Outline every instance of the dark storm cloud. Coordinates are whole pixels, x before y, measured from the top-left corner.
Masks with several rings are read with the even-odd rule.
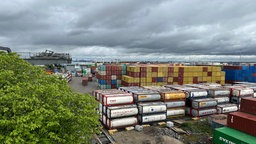
[[[255,54],[256,40],[256,10],[255,12],[256,2],[252,0],[239,0],[235,1],[231,0],[216,0],[212,1],[198,0],[164,0],[160,1],[150,0],[145,1],[129,0],[125,1],[121,0],[106,1],[102,0],[71,1],[65,0],[46,1],[20,0],[15,0],[11,2],[7,1],[1,2],[0,9],[0,45],[8,46],[12,47],[14,51],[41,51],[47,49],[51,49],[55,51],[66,51],[75,55],[90,54],[94,55],[101,54],[107,55],[144,54],[189,54],[194,55],[203,54],[218,55],[223,54],[227,55],[238,54]]]

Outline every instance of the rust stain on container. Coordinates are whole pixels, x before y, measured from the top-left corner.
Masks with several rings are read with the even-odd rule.
[[[228,116],[228,118],[227,123],[228,127],[235,128],[233,129],[239,130],[246,133],[251,135],[256,136],[256,116],[254,115],[249,114],[241,112],[233,112],[235,113],[230,113]]]

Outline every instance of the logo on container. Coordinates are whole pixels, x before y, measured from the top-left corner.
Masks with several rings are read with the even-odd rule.
[[[227,144],[237,144],[233,142],[222,137],[219,137],[219,141],[220,140],[226,143]]]

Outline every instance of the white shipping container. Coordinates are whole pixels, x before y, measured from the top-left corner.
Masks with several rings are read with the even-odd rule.
[[[159,114],[145,115],[139,115],[139,119],[141,123],[146,123],[155,122],[162,121],[166,120],[166,113],[162,113],[164,114]]]
[[[167,112],[167,116],[170,116],[181,115],[185,114],[185,110],[181,108],[182,109],[168,109]]]
[[[208,96],[208,94],[206,90],[190,90],[192,91],[187,91],[186,94],[187,99],[188,98],[201,97]]]
[[[209,96],[213,97],[218,96],[229,96],[230,94],[230,90],[228,89],[210,89],[208,90]]]
[[[217,100],[216,100],[212,98],[206,98],[204,99],[197,99],[192,101],[192,107],[196,109],[201,108],[212,107],[217,106]]]
[[[108,129],[119,128],[129,126],[135,125],[139,122],[138,121],[137,117],[128,117],[124,118],[110,119],[107,119],[107,126],[110,128]]]
[[[217,100],[218,105],[220,103],[227,103],[231,100],[230,99],[229,97],[217,97],[213,99]]]
[[[172,101],[168,102],[164,102],[167,106],[167,108],[182,107],[186,106],[185,105],[185,101]]]
[[[153,113],[162,112],[166,112],[167,109],[166,104],[162,103],[141,103],[143,104],[138,104],[139,114],[146,114]]]
[[[192,113],[191,111],[193,117],[194,115],[195,117],[199,116],[203,116],[207,115],[216,114],[217,113],[217,109],[215,108],[211,108],[207,109],[192,109]]]
[[[235,104],[221,104],[223,105],[218,105],[217,108],[219,114],[227,113],[232,112],[238,111],[238,106]]]
[[[251,96],[249,95],[253,96],[254,94],[254,90],[250,88],[236,88],[232,90],[232,96]]]
[[[114,118],[123,117],[137,115],[138,113],[138,108],[136,106],[135,104],[135,106],[127,107],[113,107],[107,108],[107,112],[106,110],[107,116],[109,118]]]

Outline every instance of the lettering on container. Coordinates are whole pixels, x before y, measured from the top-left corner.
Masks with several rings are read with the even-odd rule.
[[[220,140],[226,143],[227,144],[237,144],[233,142],[222,137],[219,137],[219,141]]]

